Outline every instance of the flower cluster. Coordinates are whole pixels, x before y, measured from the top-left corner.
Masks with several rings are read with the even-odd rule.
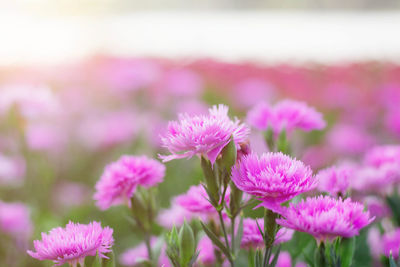
[[[284,130],[291,132],[293,129],[298,128],[306,131],[323,129],[326,125],[321,113],[317,112],[314,108],[307,106],[305,103],[291,100],[286,100],[278,103],[272,107],[265,102],[261,102],[249,111],[247,119],[250,125],[260,130],[266,130],[271,126],[276,134]]]

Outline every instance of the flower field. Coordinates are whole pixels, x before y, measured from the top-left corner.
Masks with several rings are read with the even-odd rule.
[[[123,58],[98,56],[73,64],[0,68],[0,266],[20,267],[51,266],[96,267],[127,266],[165,267],[204,266],[301,267],[400,266],[400,65],[387,62],[359,62],[327,65],[306,63],[269,65],[252,62],[230,63],[210,59],[178,60],[155,58]]]

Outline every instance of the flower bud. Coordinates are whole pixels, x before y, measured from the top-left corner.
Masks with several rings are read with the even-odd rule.
[[[179,232],[179,248],[181,260],[181,265],[183,266],[187,266],[193,256],[195,252],[196,246],[195,241],[194,234],[191,228],[187,223],[186,221],[185,221]]]

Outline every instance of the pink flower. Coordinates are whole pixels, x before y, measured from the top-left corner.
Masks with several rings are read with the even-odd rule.
[[[385,145],[383,146],[377,146],[369,150],[366,154],[364,158],[364,160],[365,164],[370,165],[376,167],[381,167],[382,165],[391,164],[395,164],[400,165],[400,145]]]
[[[145,243],[143,243],[145,242],[141,243],[135,247],[130,248],[124,252],[123,252],[119,258],[119,261],[122,265],[131,267],[136,266],[142,266],[141,262],[145,260],[148,260],[148,252]],[[172,266],[165,251],[165,246],[162,246],[160,254],[158,260],[158,266],[168,267]],[[152,248],[157,247],[160,240],[156,240],[158,239],[154,237],[152,237],[150,241],[151,246]]]
[[[199,251],[199,255],[197,261],[206,266],[214,266],[216,261],[215,255],[214,252],[214,246],[212,242],[207,236],[203,236],[198,243],[197,250]]]
[[[305,103],[291,100],[284,100],[272,107],[265,102],[261,102],[248,112],[247,119],[250,125],[260,130],[267,130],[268,126],[272,128],[276,134],[284,130],[290,132],[296,128],[301,129],[305,131],[318,130],[325,128],[326,124],[321,113],[317,112],[314,108],[307,106]]]
[[[112,163],[105,167],[105,171],[96,185],[96,192],[93,198],[97,201],[97,205],[100,209],[104,210],[113,205],[117,205],[128,202],[128,201],[133,195],[137,187],[137,186],[150,187],[154,186],[162,181],[165,174],[165,166],[156,160],[147,158],[146,156],[130,156],[126,155],[121,157],[118,161]]]
[[[306,166],[301,162],[279,152],[280,153],[271,153],[263,154],[259,157],[254,154],[244,156],[241,161],[232,168],[232,180],[239,189],[249,194],[256,196],[262,201],[264,206],[271,208],[276,205],[291,199],[296,196],[302,193],[310,190],[316,187],[316,181],[312,175],[310,167]]]
[[[292,267],[292,261],[291,256],[288,251],[284,251],[279,254],[278,259],[276,265],[276,267]],[[308,266],[306,264],[302,262],[297,262],[299,263],[296,263],[295,267],[304,267]],[[273,256],[272,254],[271,261],[273,260]]]
[[[362,127],[348,124],[338,124],[331,129],[327,135],[327,140],[329,147],[333,148],[337,152],[345,154],[357,154],[365,151],[369,147],[375,143],[374,138],[367,133]]]
[[[328,192],[332,196],[336,196],[340,195],[345,196],[350,186],[350,180],[354,174],[354,167],[349,164],[341,164],[341,165],[328,168],[322,170],[315,176],[318,181],[318,190],[322,192]]]
[[[173,201],[171,208],[162,210],[160,212],[157,220],[160,225],[166,228],[172,228],[175,224],[175,226],[179,226],[183,224],[185,220],[190,221],[194,215],[194,214],[183,207],[177,204]]]
[[[201,215],[211,215],[215,214],[216,210],[215,209],[208,200],[208,196],[206,191],[202,185],[197,185],[195,186],[191,186],[187,192],[181,195],[177,196],[174,200],[175,203],[190,212]],[[225,201],[229,203],[229,190],[227,190],[225,197]]]
[[[33,226],[30,217],[30,212],[28,208],[24,204],[16,202],[14,203],[7,203],[0,201],[0,231],[4,233],[8,234],[15,238],[19,242],[26,242],[32,234]]]
[[[290,203],[289,208],[282,210],[282,214],[283,218],[277,219],[277,223],[285,227],[291,228],[295,230],[308,233],[314,236],[318,242],[326,240],[331,240],[339,236],[349,238],[358,234],[360,229],[372,222],[374,218],[370,217],[369,212],[363,212],[364,207],[361,203],[353,202],[348,198],[343,201],[340,197],[338,200],[327,196],[320,196],[318,197],[308,198],[296,204]]]
[[[388,232],[384,234],[382,238],[383,252],[385,256],[389,257],[391,252],[395,259],[398,259],[399,255],[400,247],[400,228],[398,228],[392,232]]]
[[[369,229],[367,238],[367,242],[370,249],[370,252],[374,259],[377,260],[378,260],[382,253],[382,238],[380,232],[378,228],[374,226]]]
[[[17,185],[21,185],[25,177],[26,167],[25,160],[22,158],[17,156],[15,157],[11,157],[0,154],[0,185],[11,185],[15,186]]]
[[[363,199],[363,201],[371,215],[377,218],[391,217],[391,211],[390,209],[382,199],[375,196],[368,196]]]
[[[262,235],[259,230],[258,226],[259,225],[262,231],[264,231],[264,222],[262,218],[257,221],[255,219],[247,218],[243,220],[243,235],[241,243],[241,247],[246,249],[251,248],[264,248],[264,243]],[[276,235],[274,244],[278,244],[289,241],[293,237],[294,230],[285,228],[281,228]]]
[[[78,131],[79,136],[85,145],[91,149],[106,148],[115,145],[131,141],[136,137],[138,130],[137,124],[139,124],[131,111],[119,111],[103,115],[97,115],[83,121]]]
[[[42,240],[35,240],[34,245],[36,252],[28,250],[27,253],[34,258],[41,260],[52,260],[58,267],[68,262],[71,266],[75,266],[79,263],[82,267],[86,256],[94,256],[98,253],[101,258],[107,258],[105,254],[111,251],[114,240],[112,236],[113,230],[108,227],[102,228],[100,222],[92,222],[88,225],[70,222],[64,228],[58,227],[51,230],[48,234],[42,232]]]
[[[190,158],[195,155],[207,157],[213,164],[222,150],[229,142],[232,135],[237,146],[241,143],[245,142],[250,130],[245,125],[240,123],[236,118],[233,122],[228,116],[228,107],[223,105],[213,106],[209,111],[209,115],[190,116],[186,114],[179,114],[179,122],[173,121],[169,122],[167,132],[161,139],[164,147],[168,149],[172,155],[166,156],[160,156],[164,162],[180,158]]]
[[[359,168],[355,171],[353,179],[351,181],[351,187],[361,192],[377,192],[381,194],[390,194],[393,190],[393,185],[398,179],[398,175],[400,168],[395,166],[391,164],[386,164],[379,167],[365,166]]]

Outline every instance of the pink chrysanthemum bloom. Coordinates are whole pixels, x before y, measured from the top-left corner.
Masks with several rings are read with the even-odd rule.
[[[397,259],[399,258],[400,244],[400,227],[395,230],[390,232],[385,233],[382,237],[382,239],[383,253],[388,257],[390,256],[390,252],[391,254],[392,252],[393,258]]]
[[[317,112],[314,108],[310,107],[303,102],[288,100],[284,100],[271,107],[266,102],[262,102],[249,111],[247,118],[250,125],[260,130],[266,130],[268,127],[272,127],[275,133],[279,133],[283,130],[290,132],[294,129],[297,128],[304,130],[304,131],[319,130],[323,129],[326,125],[321,113]]]
[[[88,225],[70,222],[64,228],[58,227],[51,230],[48,234],[42,232],[42,240],[35,240],[34,245],[36,252],[27,250],[27,253],[34,258],[41,260],[52,260],[55,264],[55,266],[60,266],[67,263],[71,266],[75,266],[79,263],[82,267],[86,256],[94,256],[97,254],[102,258],[108,258],[105,254],[111,251],[111,248],[114,242],[112,235],[113,231],[111,228],[107,227],[102,228],[100,222],[92,222]]]
[[[361,203],[353,202],[348,198],[343,201],[340,197],[338,200],[328,196],[320,196],[318,197],[308,198],[296,204],[290,203],[289,208],[282,210],[282,214],[283,218],[277,219],[277,223],[285,227],[291,228],[295,230],[308,233],[314,236],[318,242],[328,240],[332,240],[339,236],[349,238],[358,235],[360,229],[372,222],[374,218],[371,218],[369,212],[363,212],[364,207]]]
[[[203,115],[191,116],[184,114],[179,114],[179,121],[173,121],[169,122],[167,132],[161,139],[164,147],[168,149],[172,155],[166,156],[160,156],[164,162],[181,158],[190,158],[195,155],[207,157],[213,164],[223,148],[229,143],[232,135],[237,147],[241,143],[245,142],[249,133],[248,127],[244,124],[242,124],[236,119],[232,121],[228,116],[228,106],[222,105],[214,106],[209,110],[209,115]]]
[[[318,182],[318,190],[322,192],[327,192],[333,196],[339,196],[337,195],[345,196],[347,191],[350,186],[350,180],[354,174],[354,167],[349,164],[340,164],[342,165],[330,167],[322,170],[315,176]]]
[[[97,202],[96,204],[100,209],[104,210],[113,205],[118,205],[124,203],[128,203],[129,199],[133,196],[137,186],[150,187],[162,182],[165,172],[165,166],[156,160],[147,158],[146,156],[130,156],[126,155],[121,157],[118,161],[112,163],[105,167],[105,171],[96,185],[96,191],[94,198]]]
[[[33,227],[32,223],[30,219],[30,212],[28,208],[24,204],[20,203],[7,203],[0,201],[0,231],[4,233],[8,234],[15,238],[19,243],[23,243],[27,241],[30,237],[32,233]]]
[[[308,191],[316,187],[316,181],[312,175],[312,171],[310,167],[305,165],[301,162],[279,152],[280,153],[264,153],[259,157],[254,154],[244,156],[241,161],[232,168],[232,175],[231,179],[240,190],[257,197],[263,202],[262,205],[271,209],[278,204],[282,203],[293,198],[301,193]]]
[[[258,220],[258,226],[256,219],[247,218],[243,220],[243,235],[241,243],[241,247],[246,249],[253,248],[264,248],[264,243],[262,235],[258,227],[259,225],[262,231],[264,228],[264,222],[262,219]],[[280,228],[276,235],[274,244],[278,244],[289,241],[293,237],[294,230],[286,228]]]
[[[208,200],[208,196],[206,191],[202,185],[198,185],[194,186],[191,186],[187,192],[183,194],[178,196],[174,199],[174,203],[182,207],[188,211],[200,215],[204,215],[206,216],[215,214],[216,210]],[[225,195],[225,202],[229,203],[229,195],[230,191],[228,189]]]

